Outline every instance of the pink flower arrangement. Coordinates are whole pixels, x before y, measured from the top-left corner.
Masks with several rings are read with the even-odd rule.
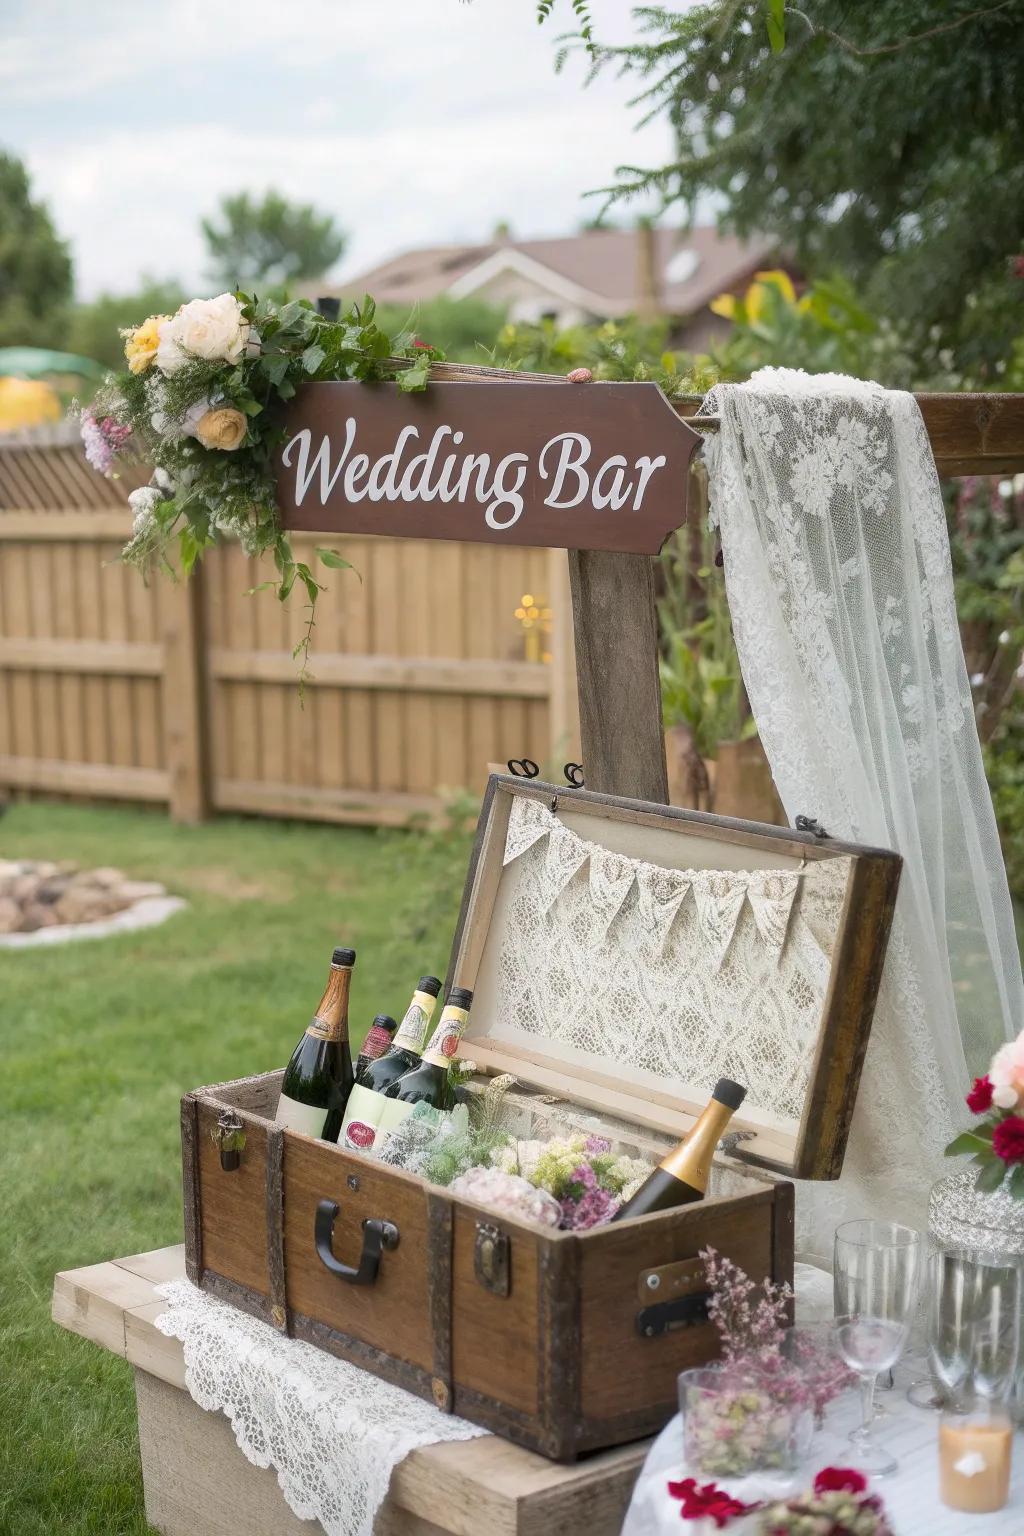
[[[98,418],[87,408],[81,413],[80,432],[84,447],[85,456],[92,467],[109,478],[111,474],[116,457],[131,436],[132,427],[119,423],[109,416]]]
[[[976,1079],[966,1097],[967,1108],[974,1114],[983,1118],[975,1125],[955,1138],[945,1149],[948,1156],[970,1154],[977,1171],[976,1188],[987,1194],[1004,1185],[1012,1197],[1024,1200],[1024,1034],[1023,1030],[1017,1037],[997,1050],[985,1075]]]

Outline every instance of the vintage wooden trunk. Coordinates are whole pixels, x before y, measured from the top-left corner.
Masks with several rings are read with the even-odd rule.
[[[839,1176],[880,976],[901,864],[897,856],[790,831],[496,776],[484,801],[447,982],[476,990],[464,1053],[486,1074],[513,1072],[519,1085],[509,1097],[524,1131],[586,1127],[654,1157],[685,1134],[720,1074],[735,1077],[750,1090],[704,1202],[578,1234],[498,1218],[410,1174],[273,1125],[281,1072],[200,1089],[181,1102],[187,1272],[203,1288],[528,1447],[561,1461],[654,1432],[675,1412],[677,1373],[715,1354],[715,1331],[705,1318],[699,1250],[710,1244],[757,1278],[792,1279],[794,1177],[826,1179]],[[240,1153],[223,1134],[240,1125]]]

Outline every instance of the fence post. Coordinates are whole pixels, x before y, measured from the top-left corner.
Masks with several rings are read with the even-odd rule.
[[[179,579],[165,591],[163,634],[164,662],[162,695],[165,743],[170,784],[169,809],[173,820],[189,823],[201,822],[209,815],[209,783],[205,693],[204,587],[202,564],[198,562],[189,579]]]

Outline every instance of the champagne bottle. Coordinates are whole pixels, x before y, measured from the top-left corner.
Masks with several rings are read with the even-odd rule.
[[[724,1077],[718,1081],[708,1104],[685,1139],[670,1151],[643,1185],[612,1217],[612,1221],[635,1217],[701,1200],[705,1196],[714,1151],[734,1112],[738,1109],[746,1095],[746,1088]]]
[[[357,955],[351,948],[335,948],[327,985],[312,1021],[296,1047],[285,1070],[276,1116],[278,1125],[331,1141],[337,1140],[345,1108],[354,1080],[348,1033],[348,1003],[352,969]]]
[[[394,1018],[387,1015],[376,1015],[364,1041],[355,1066],[356,1081],[359,1081],[364,1070],[388,1051],[398,1026]]]
[[[457,1052],[468,1021],[468,1014],[473,995],[469,989],[452,988],[439,1023],[419,1065],[389,1086],[385,1096],[407,1107],[404,1113],[410,1113],[416,1104],[424,1102],[440,1110],[449,1109],[448,1070]]]
[[[441,987],[440,979],[430,975],[421,977],[389,1050],[363,1068],[348,1100],[339,1142],[350,1149],[366,1151],[373,1147],[379,1134],[390,1129],[389,1103],[383,1096],[385,1088],[418,1065]]]

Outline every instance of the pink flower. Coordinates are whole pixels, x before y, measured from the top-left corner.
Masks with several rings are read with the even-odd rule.
[[[971,1112],[977,1114],[986,1112],[992,1106],[993,1088],[991,1080],[987,1075],[975,1079],[972,1089],[966,1096],[966,1103]]]
[[[825,1467],[814,1478],[814,1492],[819,1495],[831,1491],[846,1491],[856,1494],[864,1492],[867,1487],[867,1479],[859,1470],[848,1468]]]
[[[1008,1164],[1024,1164],[1024,1116],[1010,1115],[995,1127],[992,1142],[993,1150],[998,1157]]]
[[[731,1496],[712,1482],[699,1486],[694,1478],[688,1478],[678,1482],[669,1481],[667,1486],[670,1496],[681,1501],[681,1519],[694,1519],[711,1518],[718,1528],[722,1528],[732,1519],[756,1510],[760,1505],[753,1503],[745,1503]]]
[[[81,412],[80,432],[87,460],[94,469],[106,476],[110,476],[115,458],[131,435],[131,427],[117,423],[112,417],[97,418],[90,410]]]
[[[1020,279],[1024,279],[1024,255],[1017,255],[1011,259],[1011,270],[1014,277]]]
[[[993,1086],[993,1102],[998,1108],[1013,1109],[1024,1095],[1024,1030],[1018,1037],[1000,1048],[993,1057],[988,1076]]]

